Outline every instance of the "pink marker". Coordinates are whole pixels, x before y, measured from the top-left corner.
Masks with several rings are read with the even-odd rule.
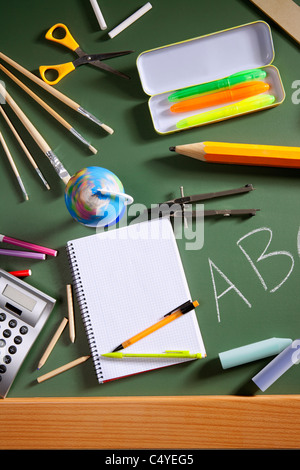
[[[51,256],[55,256],[57,255],[57,251],[49,248],[44,247],[27,242],[18,240],[4,235],[0,235],[0,242],[3,242],[15,245],[20,247],[25,248]]]

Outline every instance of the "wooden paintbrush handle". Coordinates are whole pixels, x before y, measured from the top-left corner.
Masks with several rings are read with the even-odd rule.
[[[6,90],[0,82],[0,93],[8,104],[12,109],[21,121],[40,148],[44,153],[51,151],[50,147],[25,114],[10,95]]]
[[[0,53],[0,58],[2,59],[23,74],[43,88],[70,107],[76,111],[80,106],[80,105],[66,96],[56,89],[46,83],[41,79],[33,74],[1,52]]]

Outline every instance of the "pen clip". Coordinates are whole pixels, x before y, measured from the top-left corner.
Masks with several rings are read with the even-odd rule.
[[[170,354],[174,353],[184,355],[188,355],[191,353],[187,350],[167,350],[166,349],[165,354]]]
[[[168,313],[163,316],[166,317],[179,310],[183,311],[181,312],[186,314],[185,309],[191,305],[191,301],[189,301],[191,300],[187,301],[178,307],[174,309]]]

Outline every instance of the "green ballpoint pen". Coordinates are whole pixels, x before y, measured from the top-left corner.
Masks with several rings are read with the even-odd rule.
[[[200,95],[228,89],[236,85],[241,84],[248,81],[255,80],[261,80],[265,78],[267,74],[265,70],[259,69],[251,69],[231,75],[229,77],[218,80],[216,80],[198,85],[185,88],[177,91],[171,94],[168,98],[169,102],[174,102],[179,101]]]
[[[176,350],[178,351],[167,351],[164,353],[159,354],[153,353],[129,353],[115,352],[103,354],[101,356],[113,358],[125,358],[129,357],[144,358],[148,357],[151,358],[197,358],[199,359],[204,357],[206,357],[199,353],[191,354],[190,355],[189,351],[180,351]]]
[[[275,96],[267,94],[265,95],[259,95],[249,98],[243,100],[236,103],[232,105],[221,107],[214,110],[205,112],[183,119],[176,123],[176,127],[179,129],[195,126],[206,123],[211,121],[215,121],[240,114],[252,111],[271,105],[275,100]]]

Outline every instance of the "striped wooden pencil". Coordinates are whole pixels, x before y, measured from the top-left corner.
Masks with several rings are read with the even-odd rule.
[[[168,149],[177,153],[183,155],[200,160],[204,162],[230,164],[267,166],[291,168],[300,168],[300,147],[279,146],[231,143],[205,141],[207,142],[188,144],[171,147]]]

